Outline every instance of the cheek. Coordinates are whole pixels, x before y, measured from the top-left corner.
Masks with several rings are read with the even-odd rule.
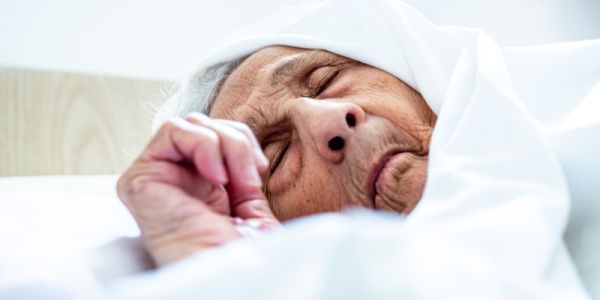
[[[369,114],[387,119],[397,126],[412,132],[418,129],[419,131],[423,128],[432,128],[435,121],[435,116],[424,101],[418,94],[408,94],[404,91],[390,89],[383,91],[378,91],[374,92],[364,100],[357,97],[356,99],[365,110]]]
[[[417,123],[416,124],[433,126],[433,122],[435,122],[435,115],[421,94],[416,91],[401,81],[397,81],[395,84],[394,89],[391,90],[395,99],[399,99],[399,109],[407,115],[413,116]]]
[[[302,154],[296,142],[294,142],[289,148],[287,153],[281,162],[278,168],[271,178],[269,178],[267,189],[271,194],[276,195],[285,191],[296,185],[301,175],[303,167],[301,156]],[[275,155],[269,155],[270,154],[278,150],[268,149],[268,158]]]
[[[328,172],[318,168],[311,168],[310,165],[304,168],[298,179],[292,186],[281,193],[277,194],[272,194],[269,200],[274,213],[280,221],[284,221],[300,217],[326,212],[340,211],[343,207],[344,192],[334,180],[336,178]]]
[[[433,113],[421,95],[409,86],[393,76],[383,72],[371,70],[363,74],[359,74],[354,78],[355,84],[350,94],[354,99],[370,109],[373,114],[384,116],[388,114],[390,120],[401,115],[403,119],[407,116],[422,123],[428,123]]]

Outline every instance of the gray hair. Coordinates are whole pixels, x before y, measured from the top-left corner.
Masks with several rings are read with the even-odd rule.
[[[162,123],[172,117],[184,117],[192,112],[199,112],[208,114],[223,84],[227,78],[247,57],[247,56],[241,58],[218,64],[194,73],[180,84],[165,103],[161,105],[155,115],[152,126],[152,132],[156,132]]]

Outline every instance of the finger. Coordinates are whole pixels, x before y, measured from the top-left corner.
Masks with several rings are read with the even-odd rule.
[[[260,221],[259,229],[271,229],[276,228],[281,226],[280,222],[277,219],[273,213],[269,205],[267,200],[263,198],[257,198],[259,199],[246,200],[232,205],[232,209],[234,216],[247,220],[251,221],[256,220]]]
[[[207,214],[214,214],[211,208],[191,196],[181,189],[176,186],[161,182],[154,182],[143,177],[136,177],[127,183],[127,188],[130,193],[126,204],[142,231],[157,236],[177,230],[180,225],[182,220],[190,218],[190,216],[198,217]]]
[[[245,135],[251,142],[254,147],[254,151],[256,162],[260,172],[265,172],[268,168],[268,164],[269,164],[268,160],[264,154],[262,149],[256,138],[255,134],[252,131],[246,124],[235,121],[223,119],[214,119],[216,122],[227,125],[236,129]]]
[[[186,119],[190,121],[210,129],[214,131],[219,137],[221,153],[222,153],[228,173],[229,180],[228,184],[234,189],[250,193],[259,191],[262,184],[254,154],[253,144],[245,135],[234,128],[217,122],[201,114],[191,114]]]
[[[160,182],[179,187],[189,195],[199,199],[214,211],[223,215],[230,215],[231,213],[227,192],[223,185],[217,185],[208,183],[206,179],[199,176],[195,170],[191,170],[169,162],[159,161],[138,166],[136,172],[141,173],[152,182]]]
[[[232,207],[239,207],[242,215],[249,217],[275,219],[269,208],[261,189],[260,178],[257,171],[258,166],[251,167],[251,161],[256,162],[256,150],[260,150],[260,155],[266,161],[258,143],[252,133],[247,126],[243,127],[241,123],[231,121],[225,122],[219,122],[200,114],[191,114],[186,120],[211,128],[219,134],[224,157],[229,171],[230,182],[226,186]],[[259,185],[253,184],[248,184],[247,180],[258,180]],[[245,139],[246,143],[238,144],[240,141],[240,132]],[[253,174],[244,174],[247,176],[236,176],[249,171]],[[257,198],[263,205],[257,206]],[[253,176],[258,176],[255,178],[249,178]],[[264,163],[264,167],[269,166]],[[246,205],[242,203],[250,202]],[[238,166],[238,170],[234,169]]]
[[[138,188],[145,183],[160,182],[180,187],[187,191],[197,187],[197,174],[196,176],[189,170],[171,162],[163,161],[156,161],[149,163],[136,163],[119,178],[118,192],[124,195],[139,194],[144,192],[144,188]]]
[[[243,134],[248,140],[251,144],[256,164],[260,172],[264,172],[268,167],[268,160],[264,154],[260,145],[256,139],[256,137],[250,128],[246,124],[239,122],[231,120],[221,119],[214,119],[200,113],[193,112],[185,119],[193,123],[210,127],[215,124],[221,124],[233,128]]]
[[[192,160],[197,170],[205,179],[214,184],[223,184],[227,183],[228,179],[227,173],[223,161],[219,135],[212,130],[201,126],[197,126],[180,118],[173,118],[165,123],[151,142],[142,155],[140,159],[159,160],[165,160],[179,163],[186,160]]]

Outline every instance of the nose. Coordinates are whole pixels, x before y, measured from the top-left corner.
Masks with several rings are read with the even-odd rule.
[[[302,98],[295,102],[292,111],[292,118],[299,136],[303,143],[308,143],[311,148],[315,149],[320,156],[329,161],[335,163],[342,161],[348,144],[356,130],[364,121],[365,117],[365,112],[361,107],[351,102],[331,100],[318,100],[306,98]]]

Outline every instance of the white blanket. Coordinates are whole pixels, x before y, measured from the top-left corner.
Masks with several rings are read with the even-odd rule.
[[[117,197],[115,188],[116,174],[95,176],[49,176],[27,177],[0,177],[0,299],[93,299],[108,283],[149,268],[151,264],[138,238],[139,231],[134,221]]]

